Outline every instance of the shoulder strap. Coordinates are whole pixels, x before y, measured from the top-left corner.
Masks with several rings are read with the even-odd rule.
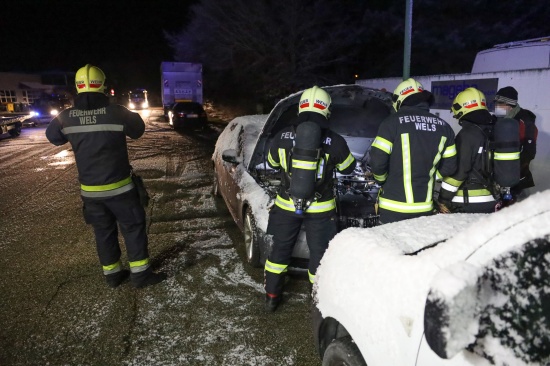
[[[478,124],[474,124],[482,133],[484,137],[483,150],[482,154],[480,154],[481,164],[481,171],[480,171],[474,167],[472,170],[472,174],[475,179],[484,186],[488,188],[492,191],[493,182],[492,181],[492,162],[490,150],[492,149],[491,145],[492,139],[492,129],[489,131],[484,131]]]

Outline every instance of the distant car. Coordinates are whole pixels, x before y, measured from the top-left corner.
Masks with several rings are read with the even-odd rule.
[[[48,122],[55,117],[62,111],[67,108],[71,107],[70,103],[67,99],[55,98],[42,98],[34,101],[34,102],[30,107],[30,113],[31,117],[29,122]]]
[[[443,214],[412,219],[368,229],[347,229],[337,235],[330,243],[317,272],[314,290],[313,335],[323,365],[414,366],[515,365],[550,365],[550,189],[493,214]]]
[[[279,101],[269,115],[260,115],[239,117],[230,122],[219,136],[213,156],[214,172],[214,193],[223,197],[236,223],[244,235],[244,243],[247,262],[253,266],[259,267],[263,265],[271,249],[272,241],[270,235],[266,235],[268,211],[276,196],[280,180],[280,173],[267,165],[266,158],[271,141],[281,129],[293,124],[297,121],[298,104],[301,91]],[[338,175],[335,187],[340,229],[351,226],[368,227],[376,225],[377,221],[374,205],[379,188],[370,174],[368,163],[368,152],[382,120],[390,114],[391,94],[356,85],[338,85],[324,88],[332,97],[331,116],[329,122],[331,129],[343,136],[358,162],[355,172],[347,176]],[[302,229],[294,249],[291,268],[306,268],[309,257],[309,252],[305,239],[305,233]]]
[[[206,128],[208,120],[207,115],[202,105],[196,102],[177,102],[171,106],[168,112],[169,124],[175,129],[200,129],[202,130]]]

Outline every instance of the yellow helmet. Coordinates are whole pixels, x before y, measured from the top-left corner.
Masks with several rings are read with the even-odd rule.
[[[399,109],[403,101],[408,97],[414,94],[420,93],[424,91],[424,88],[421,83],[412,78],[409,78],[398,85],[394,91],[392,96],[393,106],[396,111]]]
[[[307,111],[315,112],[320,114],[327,118],[330,116],[330,112],[329,108],[331,103],[331,98],[329,94],[324,90],[316,86],[313,87],[305,90],[302,94],[299,101],[299,109],[298,114]]]
[[[75,78],[75,82],[77,93],[88,92],[96,92],[103,93],[106,85],[104,85],[106,77],[102,70],[98,67],[87,64],[76,72]]]
[[[472,112],[478,110],[488,110],[486,103],[486,99],[484,94],[479,90],[475,88],[471,87],[464,90],[457,95],[454,100],[451,109],[452,114],[453,112],[453,117],[459,119]]]

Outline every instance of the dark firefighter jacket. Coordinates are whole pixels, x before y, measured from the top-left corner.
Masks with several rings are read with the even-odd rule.
[[[483,203],[495,201],[494,197],[483,177],[483,157],[483,150],[487,137],[490,133],[490,124],[478,124],[465,120],[461,120],[462,128],[457,135],[456,142],[458,153],[458,168],[455,173],[444,178],[442,183],[439,198],[444,201],[450,201],[460,205],[467,204]]]
[[[435,179],[452,174],[456,169],[456,157],[455,136],[451,127],[443,120],[429,112],[427,108],[421,108],[417,106],[402,106],[396,113],[389,116],[381,123],[377,136],[372,145],[370,164],[376,181],[382,185],[382,191],[379,197],[379,207],[391,211],[412,214],[433,211],[433,188]]]
[[[307,208],[306,213],[318,213],[332,212],[336,207],[333,189],[333,180],[334,168],[343,174],[349,174],[353,172],[357,162],[351,153],[347,144],[344,138],[329,129],[323,129],[322,137],[323,141],[321,145],[322,151],[321,158],[317,166],[317,179],[320,181],[316,191],[319,195],[318,199]],[[268,165],[275,169],[281,169],[283,172],[283,178],[275,203],[279,207],[285,211],[294,212],[295,208],[293,201],[289,194],[290,181],[284,177],[290,170],[289,164],[291,151],[294,145],[295,133],[295,127],[291,126],[279,131],[274,138],[269,150],[268,159]]]
[[[127,149],[126,136],[136,140],[144,134],[145,124],[139,114],[131,112],[124,107],[116,104],[110,105],[107,97],[99,93],[80,93],[75,100],[75,107],[63,111],[51,121],[46,131],[46,136],[53,145],[62,145],[70,141],[75,156],[81,187],[81,195],[94,198],[111,197],[128,191],[135,186],[131,180],[131,167],[129,161]]]
[[[519,122],[520,132],[520,138],[521,150],[520,154],[521,174],[520,172],[521,178],[518,188],[522,189],[532,187],[535,185],[529,165],[531,161],[535,158],[536,152],[536,143],[538,135],[538,130],[535,124],[536,117],[531,111],[521,108],[520,108],[517,114],[512,117]]]

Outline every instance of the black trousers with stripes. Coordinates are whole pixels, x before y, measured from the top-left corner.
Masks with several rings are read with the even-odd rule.
[[[290,264],[292,253],[302,225],[304,225],[306,235],[306,239],[310,254],[308,270],[314,276],[329,242],[337,234],[337,218],[334,210],[327,213],[299,215],[285,211],[275,205],[269,214],[268,233],[273,235],[273,247],[268,259],[271,263],[286,265]],[[269,271],[265,271],[265,288],[266,292],[276,295],[281,295],[284,282],[284,273],[278,274]]]
[[[94,199],[86,197],[82,197],[83,203],[83,213],[86,223],[91,225],[94,231],[98,256],[101,264],[104,266],[111,265],[120,260],[121,252],[118,236],[118,227],[123,237],[126,248],[128,259],[130,262],[142,260],[148,258],[148,240],[146,232],[146,216],[145,211],[140,202],[136,188],[129,191],[113,197],[98,199]]]

